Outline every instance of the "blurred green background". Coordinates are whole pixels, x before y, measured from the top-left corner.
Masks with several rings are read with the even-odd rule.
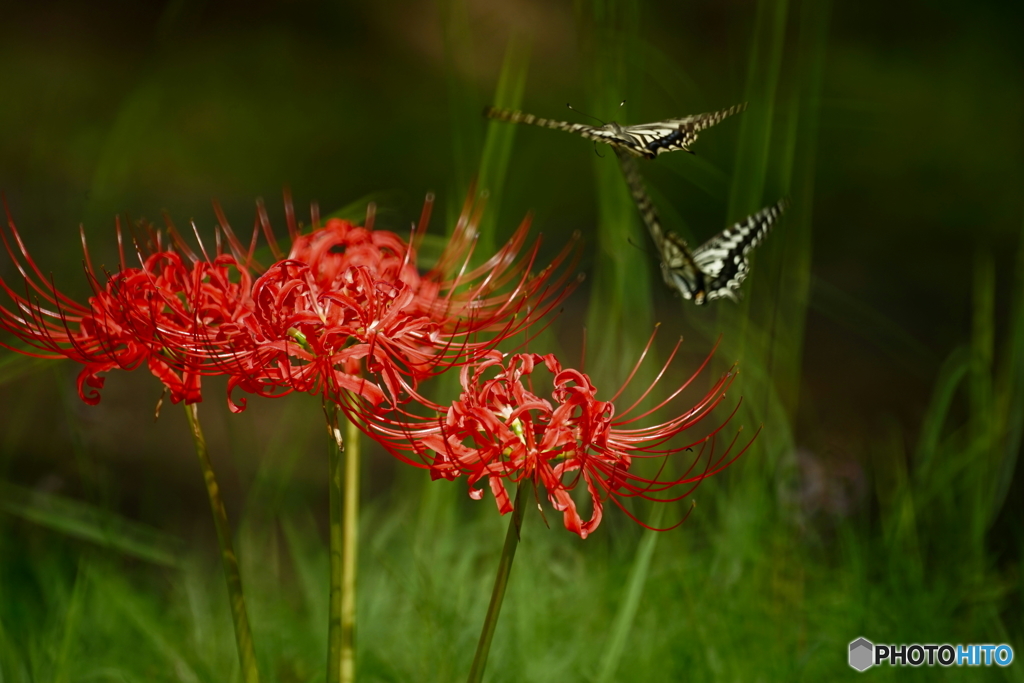
[[[1024,423],[1024,40],[1024,6],[1018,3],[761,1],[753,2],[469,2],[172,2],[43,3],[6,8],[0,25],[0,186],[32,254],[63,290],[86,296],[77,228],[83,224],[95,263],[115,267],[114,215],[160,220],[162,211],[211,235],[214,198],[242,233],[252,224],[255,197],[265,197],[274,222],[283,227],[282,188],[290,185],[300,207],[315,199],[324,214],[376,200],[379,226],[405,233],[429,190],[439,196],[431,233],[446,233],[474,175],[491,194],[484,241],[499,244],[529,211],[550,255],[578,229],[587,241],[581,267],[588,277],[538,346],[574,364],[587,326],[587,365],[601,386],[618,386],[657,321],[661,351],[683,334],[685,356],[661,388],[666,392],[722,337],[711,378],[738,360],[741,372],[729,397],[745,397],[733,424],[764,430],[736,466],[697,490],[698,507],[682,528],[656,536],[613,509],[586,542],[529,514],[487,674],[491,681],[817,680],[857,676],[845,663],[849,641],[1022,644],[1021,479],[1015,469]],[[182,414],[173,409],[152,420],[160,388],[147,373],[112,373],[97,408],[78,401],[71,364],[35,362],[4,352],[0,368],[0,681],[225,681],[239,675],[212,525]],[[360,681],[460,680],[467,671],[505,528],[491,501],[469,502],[462,483],[434,482],[371,449],[364,471],[359,638]],[[267,680],[322,681],[326,648],[326,441],[315,397],[252,402],[244,415],[228,416],[221,387],[210,381],[203,406],[205,426],[237,534],[258,653]],[[696,243],[785,194],[793,207],[756,255],[741,304],[721,300],[699,310],[665,289],[611,151],[559,132],[485,122],[484,104],[515,105],[537,115],[584,122],[563,105],[633,124],[722,108],[743,101],[749,111],[702,134],[693,156],[675,153],[641,165],[666,225]],[[1024,680],[1017,661],[1007,669],[874,668],[864,676],[926,680]],[[662,512],[638,504],[641,519],[679,518],[683,503]],[[18,275],[4,258],[0,275],[16,285]]]

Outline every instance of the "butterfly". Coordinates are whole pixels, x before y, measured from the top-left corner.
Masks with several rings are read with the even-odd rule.
[[[484,111],[485,116],[496,120],[533,125],[576,133],[587,139],[606,143],[633,156],[653,159],[662,153],[682,150],[690,152],[689,146],[695,142],[699,132],[718,123],[727,117],[745,110],[747,105],[743,103],[724,110],[672,119],[646,124],[623,126],[613,122],[597,127],[576,123],[570,123],[543,118],[522,112],[487,106]]]
[[[721,298],[738,299],[737,291],[750,270],[746,255],[761,242],[789,204],[785,198],[726,229],[708,240],[692,251],[684,240],[674,232],[663,230],[655,206],[648,195],[634,158],[616,150],[627,183],[635,203],[660,255],[662,276],[666,284],[680,293],[682,297],[699,305]]]

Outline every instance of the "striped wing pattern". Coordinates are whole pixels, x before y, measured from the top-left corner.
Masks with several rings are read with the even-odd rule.
[[[684,299],[691,300],[697,292],[702,291],[702,276],[694,261],[687,243],[675,233],[663,231],[655,206],[649,196],[636,164],[636,160],[621,150],[615,149],[621,168],[635,204],[659,254],[662,276],[667,286],[677,290]],[[697,303],[703,303],[702,297]]]
[[[496,120],[533,125],[574,133],[590,140],[606,143],[633,156],[653,159],[662,153],[674,151],[690,151],[689,146],[695,142],[699,132],[746,108],[745,103],[723,110],[652,123],[632,126],[622,126],[614,122],[598,127],[543,118],[522,112],[492,107],[487,107],[484,111],[485,116]]]
[[[704,275],[706,286],[705,300],[709,301],[721,298],[737,299],[735,293],[749,272],[748,253],[760,243],[785,210],[789,200],[783,199],[773,205],[769,206],[726,229],[703,244],[694,251],[693,260],[697,267]]]
[[[694,301],[698,305],[720,298],[737,299],[736,292],[750,270],[746,255],[761,242],[789,203],[784,199],[726,229],[691,252],[686,242],[675,233],[662,228],[656,209],[647,192],[634,158],[616,150],[625,179],[643,221],[658,251],[663,279],[669,287],[678,291],[683,298]]]

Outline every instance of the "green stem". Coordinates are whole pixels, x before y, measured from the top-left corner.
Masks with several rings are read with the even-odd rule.
[[[328,683],[352,683],[355,679],[355,642],[356,586],[359,492],[359,431],[353,422],[346,422],[344,439],[340,431],[338,409],[335,404],[325,401],[324,408],[332,443],[329,468],[330,528],[330,615],[328,641]]]
[[[237,557],[233,548],[232,537],[226,511],[209,457],[205,439],[199,424],[197,404],[184,405],[189,425],[204,478],[221,550],[223,570],[225,575],[231,608],[241,672],[245,683],[259,683],[260,679],[254,649],[252,635],[247,615]]]
[[[490,601],[470,673],[468,679],[468,683],[481,683],[491,644],[496,627],[513,562],[520,538],[524,508],[526,504],[524,493],[531,488],[527,485],[520,484],[517,489],[512,516],[507,532]]]
[[[341,622],[342,641],[341,660],[341,683],[353,683],[355,679],[355,634],[356,612],[356,585],[358,538],[360,433],[355,424],[348,420],[346,428],[345,491],[344,499]]]

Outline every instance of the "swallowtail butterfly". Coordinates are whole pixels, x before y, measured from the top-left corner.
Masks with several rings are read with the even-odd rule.
[[[727,117],[742,111],[748,106],[744,103],[720,111],[689,116],[652,123],[630,126],[622,126],[615,122],[611,122],[601,127],[559,121],[538,117],[518,111],[488,107],[484,111],[485,117],[508,122],[529,124],[578,134],[587,139],[606,143],[633,156],[653,159],[663,153],[681,150],[689,152],[689,146],[695,142],[699,132],[718,123]]]
[[[783,199],[774,205],[767,207],[726,229],[691,251],[686,242],[677,233],[663,231],[656,209],[648,195],[634,158],[616,150],[628,186],[642,218],[659,252],[663,278],[667,285],[698,305],[720,298],[737,299],[737,291],[749,271],[746,255],[760,243],[788,205],[788,200]]]

